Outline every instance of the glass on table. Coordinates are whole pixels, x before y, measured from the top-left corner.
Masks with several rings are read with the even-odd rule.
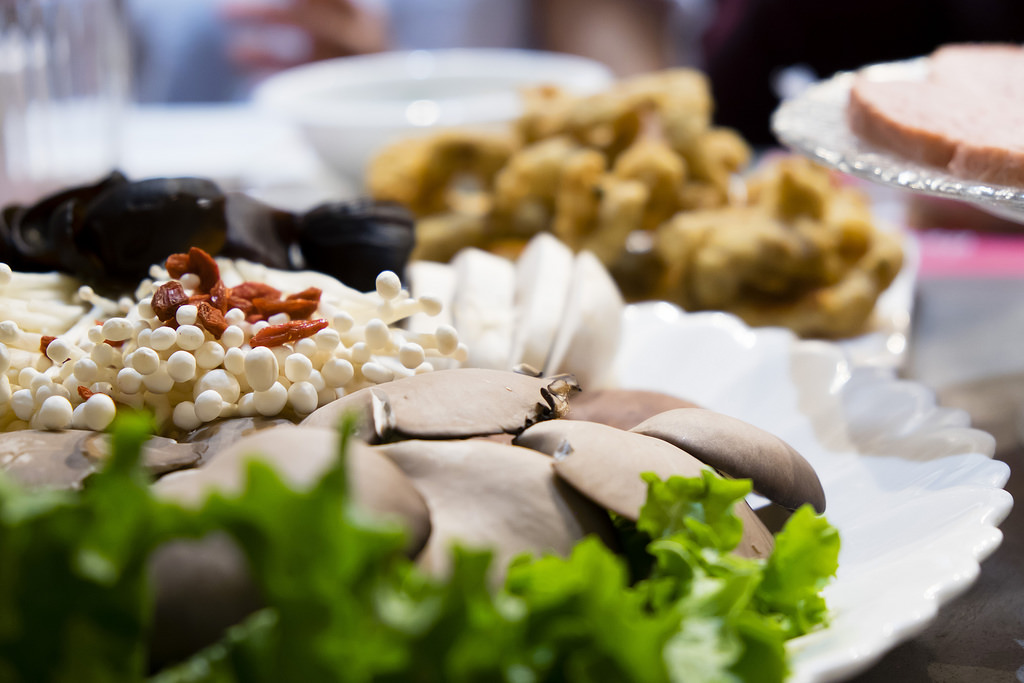
[[[130,93],[130,63],[127,31],[119,0],[0,0],[0,205],[31,200],[65,185],[94,180],[112,170],[119,161],[119,122]]]

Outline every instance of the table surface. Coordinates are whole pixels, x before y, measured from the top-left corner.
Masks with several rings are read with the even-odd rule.
[[[949,253],[943,252],[943,267],[929,272],[926,262],[918,280],[909,351],[901,374],[936,391],[940,404],[969,411],[973,425],[996,436],[998,457],[1010,465],[1011,476],[1006,487],[1016,500],[1024,501],[1024,311],[1024,225],[998,236],[1004,241],[994,246],[1002,267],[993,267],[991,262],[975,272],[947,268]],[[219,178],[230,189],[246,189],[270,199],[289,197],[298,209],[339,193],[338,179],[329,179],[295,132],[249,109],[219,108],[145,109],[128,118],[123,169],[131,176],[190,174]],[[943,607],[932,624],[914,638],[896,647],[868,670],[852,680],[858,683],[935,681],[950,683],[1024,680],[1024,505],[1019,505],[1000,526],[1005,538],[999,548],[982,563],[980,577],[969,590]],[[1007,255],[1005,239],[1019,239],[1019,249]],[[969,214],[965,222],[982,219]]]

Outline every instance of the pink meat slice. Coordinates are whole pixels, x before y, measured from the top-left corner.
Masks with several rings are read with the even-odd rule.
[[[915,82],[873,81],[863,75],[856,76],[850,96],[848,117],[852,130],[865,139],[916,161],[946,168],[955,175],[1001,185],[1024,186],[1024,49],[1015,46],[993,45],[955,45],[940,48],[929,59],[929,79]]]

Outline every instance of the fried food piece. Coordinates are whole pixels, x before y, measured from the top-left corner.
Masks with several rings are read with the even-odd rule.
[[[491,218],[496,234],[503,235],[529,236],[549,227],[555,210],[556,197],[564,168],[573,153],[579,149],[579,145],[568,137],[563,136],[548,139],[528,146],[512,156],[496,176],[494,182],[494,206]]]
[[[716,191],[720,205],[727,203],[731,179],[749,165],[752,154],[750,147],[737,132],[729,128],[717,127],[705,131],[694,138],[692,144],[682,151],[688,165],[690,175],[694,180],[706,182]]]
[[[489,236],[486,215],[472,213],[446,212],[418,219],[416,226],[416,241],[410,260],[419,260],[447,262],[459,251],[466,247],[483,247],[489,242]]]
[[[600,152],[590,149],[579,149],[569,155],[562,170],[556,199],[555,216],[551,228],[555,235],[563,242],[575,251],[581,248],[586,237],[593,229],[598,217],[603,191],[601,185],[606,169],[605,157]]]
[[[686,163],[683,158],[675,153],[664,139],[658,135],[647,135],[638,139],[620,155],[615,164],[613,172],[616,177],[623,180],[633,180],[641,183],[647,188],[648,202],[644,208],[641,229],[653,230],[681,209],[680,187],[684,184],[686,177]]]
[[[543,85],[536,87],[523,89],[521,93],[523,112],[515,124],[516,131],[523,144],[529,144],[561,134],[565,129],[569,110],[580,98],[556,86]]]
[[[590,251],[607,267],[614,263],[625,249],[626,241],[631,233],[641,228],[645,208],[649,194],[646,186],[642,182],[631,180],[622,180],[607,174],[602,183],[601,201],[595,226],[582,242],[581,249]]]
[[[489,188],[500,169],[506,164],[516,147],[513,135],[474,131],[446,130],[430,136],[405,139],[386,147],[371,162],[367,176],[367,190],[374,199],[400,202],[419,217],[444,212],[450,208],[448,194],[451,187],[463,177],[471,177],[480,187]]]
[[[735,313],[752,325],[785,325],[803,336],[842,337],[862,331],[881,292],[892,283],[903,261],[898,239],[873,227],[866,199],[854,190],[835,186],[826,170],[796,157],[777,162],[749,182],[750,205],[679,213],[656,232],[655,251],[664,268],[657,293],[690,310],[723,310]]]
[[[603,92],[585,97],[575,98],[549,90],[532,93],[527,104],[528,120],[519,128],[528,141],[546,135],[570,135],[581,144],[599,150],[613,161],[642,133],[644,117],[651,111],[660,119],[668,144],[678,152],[690,149],[697,138],[710,126],[712,107],[710,88],[706,78],[701,72],[686,68],[676,68],[622,80]]]
[[[869,325],[878,296],[894,279],[902,264],[902,248],[896,235],[878,231],[869,250],[855,268],[848,270],[840,281],[831,286],[810,290],[793,301],[776,304],[760,301],[738,304],[733,311],[751,325],[784,325],[804,337],[841,338],[863,333]]]
[[[684,153],[710,128],[713,108],[710,86],[705,75],[698,70],[686,68],[676,68],[643,75],[624,82],[627,97],[651,100],[660,118],[666,140],[676,152]]]

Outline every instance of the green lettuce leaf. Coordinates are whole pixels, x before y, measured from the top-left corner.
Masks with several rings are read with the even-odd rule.
[[[140,446],[152,429],[148,417],[129,415],[121,419],[113,438],[111,459],[101,476],[89,479],[81,492],[23,492],[5,480],[0,480],[0,680],[30,683],[49,681],[140,681],[145,663],[145,635],[151,609],[146,588],[145,560],[149,552],[172,532],[175,523],[151,497],[139,464]]]
[[[696,479],[646,477],[649,497],[635,526],[619,524],[635,547],[646,547],[647,561],[628,562],[595,538],[583,539],[568,557],[520,557],[509,566],[503,587],[494,588],[489,551],[454,547],[451,574],[443,579],[427,576],[403,555],[404,531],[372,520],[350,504],[343,458],[352,425],[342,427],[341,457],[316,485],[302,492],[293,489],[266,463],[249,462],[243,491],[231,496],[215,494],[196,510],[156,501],[139,466],[139,451],[150,426],[143,417],[129,416],[116,423],[111,462],[78,492],[23,492],[0,477],[0,680],[16,683],[59,681],[141,681],[147,676],[146,645],[152,607],[145,566],[153,549],[168,540],[225,531],[243,551],[267,606],[230,630],[218,644],[151,676],[153,683],[257,683],[286,680],[345,681],[422,681],[539,683],[543,681],[780,681],[788,671],[784,641],[823,624],[828,610],[819,592],[836,569],[838,534],[809,510],[799,510],[776,540],[776,552],[768,562],[732,556],[743,529],[731,506],[749,492],[750,482],[724,480],[708,472]]]
[[[820,592],[837,572],[840,543],[838,531],[822,517],[816,515],[810,506],[805,505],[796,511],[776,537],[774,551],[768,560],[763,579],[755,597],[763,611],[778,614],[788,638],[795,637],[806,633],[825,622],[829,610]]]

